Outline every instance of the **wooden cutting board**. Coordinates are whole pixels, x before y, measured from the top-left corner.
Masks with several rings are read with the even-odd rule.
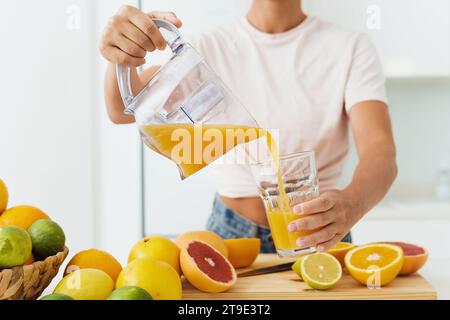
[[[214,294],[202,292],[194,288],[184,279],[183,282],[183,299],[216,299],[247,300],[251,299],[260,300],[268,299],[291,300],[316,299],[426,299],[428,300],[436,299],[437,293],[429,283],[419,274],[403,277],[396,278],[392,283],[385,287],[378,289],[369,289],[355,281],[345,271],[341,280],[335,287],[327,291],[314,290],[300,280],[298,276],[292,271],[283,272],[249,277],[238,278],[235,286],[226,292]],[[270,255],[262,254],[250,268],[244,269],[239,269],[238,273],[245,271],[278,264],[291,261],[288,259],[281,259],[274,255]]]

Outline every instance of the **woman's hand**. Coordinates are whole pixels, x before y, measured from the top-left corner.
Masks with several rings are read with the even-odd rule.
[[[317,230],[311,234],[297,239],[297,244],[301,249],[312,247],[316,247],[318,251],[322,252],[330,249],[344,237],[363,214],[358,208],[357,203],[349,192],[337,190],[333,190],[324,193],[316,199],[300,204],[294,207],[294,212],[303,216],[299,219],[292,222],[287,226],[290,232]]]
[[[126,5],[121,8],[118,13],[111,18],[103,34],[100,46],[100,50],[103,56],[110,62],[114,64],[122,64],[133,67],[137,67],[146,63],[145,57],[147,52],[151,52],[157,49],[163,50],[166,46],[166,42],[158,28],[154,23],[152,19],[164,19],[172,23],[177,27],[181,27],[182,23],[173,12],[152,12],[147,14],[134,7]]]

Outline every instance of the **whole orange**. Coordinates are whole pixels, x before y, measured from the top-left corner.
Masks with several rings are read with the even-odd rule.
[[[261,243],[259,238],[239,238],[235,239],[225,239],[224,241],[227,247],[228,251],[228,259],[235,268],[241,268],[250,266],[255,261],[258,256],[260,252]]]
[[[122,270],[121,264],[110,254],[104,251],[96,249],[88,249],[90,250],[85,250],[78,253],[69,261],[64,272],[64,276],[79,269],[96,269],[101,270],[107,273],[112,279],[115,283],[119,274]]]
[[[49,216],[41,210],[35,207],[24,205],[18,206],[10,208],[3,212],[3,213],[0,217],[0,227],[9,226],[13,226],[20,227],[26,230],[32,225],[35,221],[43,219],[49,219]]]

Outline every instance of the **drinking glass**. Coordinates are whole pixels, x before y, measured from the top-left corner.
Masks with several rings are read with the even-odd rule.
[[[302,215],[293,212],[293,208],[297,205],[313,199],[319,196],[319,190],[315,155],[313,151],[292,154],[280,157],[279,161],[272,159],[259,162],[252,165],[252,170],[258,186],[258,191],[264,203],[273,239],[277,252],[280,257],[294,256],[311,253],[317,251],[314,247],[303,249],[298,248],[296,244],[296,240],[301,237],[309,234],[317,230],[310,231],[288,232],[288,225],[289,223],[302,217]]]

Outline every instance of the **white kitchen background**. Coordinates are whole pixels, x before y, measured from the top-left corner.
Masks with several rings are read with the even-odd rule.
[[[146,10],[174,10],[184,22],[183,34],[206,31],[220,24],[228,23],[245,12],[249,1],[237,0],[147,0],[137,1],[109,0],[13,0],[0,3],[0,30],[1,40],[0,61],[2,65],[0,116],[0,175],[10,187],[11,205],[30,204],[42,208],[64,227],[72,253],[92,246],[107,250],[125,261],[129,248],[144,234],[158,234],[175,235],[184,231],[203,228],[211,208],[215,188],[207,169],[181,183],[175,166],[143,147],[134,126],[115,126],[108,121],[103,102],[103,76],[106,64],[98,53],[98,40],[109,17],[124,3],[141,6]],[[388,77],[387,86],[398,150],[399,176],[387,199],[354,228],[355,242],[382,240],[402,240],[420,243],[429,248],[435,259],[450,259],[450,200],[444,200],[450,182],[450,0],[304,0],[307,12],[371,34],[378,48]],[[348,162],[342,184],[349,179],[356,162],[354,151]]]

